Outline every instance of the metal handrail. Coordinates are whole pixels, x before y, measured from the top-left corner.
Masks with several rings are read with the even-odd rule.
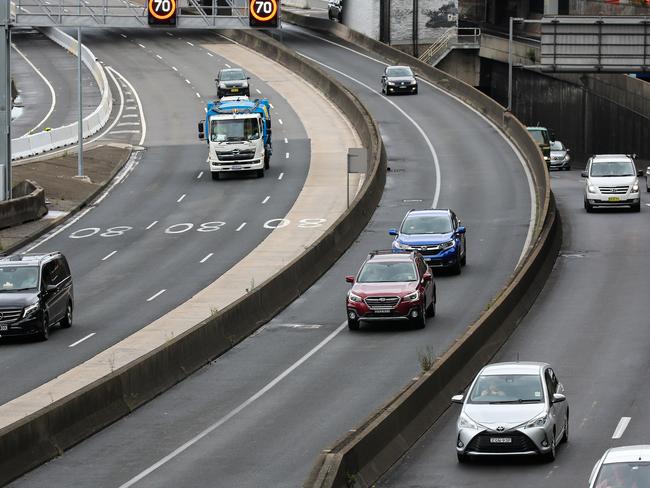
[[[453,27],[448,29],[426,50],[422,54],[419,59],[428,64],[443,52],[458,45],[466,45],[479,47],[481,31],[480,28],[470,27]]]

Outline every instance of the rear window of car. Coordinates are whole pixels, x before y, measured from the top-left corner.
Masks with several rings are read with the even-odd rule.
[[[365,283],[396,282],[417,281],[417,274],[413,263],[409,262],[368,262],[363,267],[356,282]]]
[[[226,81],[242,80],[245,79],[245,75],[243,71],[239,70],[234,70],[230,71],[222,71],[220,77],[221,80]]]

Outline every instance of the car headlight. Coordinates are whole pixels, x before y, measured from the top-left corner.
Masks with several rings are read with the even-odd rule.
[[[227,88],[226,87],[225,83],[219,83],[219,88],[223,89]]]
[[[455,240],[452,239],[451,241],[445,242],[441,244],[442,249],[445,250],[449,249],[455,246]]]
[[[397,84],[394,82],[389,81],[386,83],[390,86],[394,86]]]
[[[544,427],[548,420],[548,414],[544,413],[544,414],[533,419],[526,424],[526,428]]]
[[[565,162],[567,162],[571,159],[570,158],[569,154],[565,154],[564,159]]]
[[[410,294],[405,296],[403,299],[405,302],[409,302],[416,301],[419,297],[419,292],[417,289],[416,291]]]
[[[479,430],[479,427],[477,423],[476,423],[466,415],[462,412],[459,417],[458,424],[458,428],[466,429]]]
[[[410,84],[413,85],[415,85],[417,83],[416,80],[411,80]]]
[[[639,191],[639,185],[637,180],[632,186],[631,191],[633,193],[635,193]]]
[[[358,303],[363,301],[363,299],[357,295],[351,292],[348,293],[348,298],[350,301]]]
[[[588,192],[591,193],[597,193],[598,191],[598,190],[597,186],[592,184],[588,184]]]
[[[34,314],[39,308],[39,303],[37,302],[35,303],[30,305],[25,308],[23,314],[23,318],[25,318],[29,316]]]
[[[393,242],[393,244],[397,249],[406,250],[411,250],[412,248],[412,247],[406,244],[400,242],[396,240]]]

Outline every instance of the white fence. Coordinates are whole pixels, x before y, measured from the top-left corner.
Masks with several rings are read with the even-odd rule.
[[[68,125],[12,139],[12,160],[33,156],[55,149],[78,143],[78,121]],[[108,121],[112,108],[112,96],[109,84],[104,69],[90,50],[84,45],[81,55],[82,62],[89,69],[97,83],[102,97],[99,105],[92,113],[83,119],[83,138],[89,137],[99,131]],[[57,28],[46,27],[40,29],[42,33],[59,45],[73,54],[78,55],[78,41]]]

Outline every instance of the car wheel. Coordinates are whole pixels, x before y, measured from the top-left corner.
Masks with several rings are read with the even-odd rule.
[[[425,306],[421,304],[421,307],[419,311],[418,316],[416,319],[411,319],[413,320],[413,324],[416,329],[422,329],[425,327],[426,323],[426,313]]]
[[[563,436],[561,440],[561,443],[566,443],[568,442],[569,434],[569,412],[567,409],[567,412],[565,420],[564,431]]]
[[[337,17],[339,23],[342,23],[342,13],[339,13],[339,15]]]
[[[218,172],[211,172],[211,174],[212,180],[216,180],[215,181],[220,179],[220,173]]]
[[[547,452],[544,456],[544,461],[548,462],[552,462],[555,460],[556,456],[556,447],[555,436],[555,432],[553,432],[553,436],[550,440],[550,444],[551,448],[549,452]]]
[[[641,208],[640,202],[631,207],[632,212],[640,212]]]
[[[348,329],[352,331],[356,331],[359,330],[360,325],[358,319],[352,319],[348,318]]]
[[[73,312],[72,303],[69,301],[66,308],[66,312],[64,317],[60,322],[61,329],[62,328],[68,328],[72,326]]]
[[[466,250],[461,259],[461,264],[462,266],[466,266]]]
[[[647,192],[650,192],[650,186],[647,187]]]
[[[416,87],[415,91],[412,93],[415,95],[419,94],[418,93],[418,88]]]
[[[49,319],[48,314],[44,313],[43,317],[41,330],[39,332],[37,336],[39,340],[43,341],[47,341],[49,337]]]
[[[457,455],[458,461],[460,464],[464,464],[468,462],[468,456],[465,454],[457,452]]]
[[[452,268],[452,270],[453,274],[458,275],[460,275],[462,271],[461,260],[459,259],[458,258],[455,264]]]
[[[589,213],[593,212],[593,206],[590,204],[585,200],[584,203],[584,207],[587,213]]]
[[[426,310],[426,315],[429,317],[434,317],[436,312],[436,299],[434,294],[434,297],[432,301],[428,306]]]

